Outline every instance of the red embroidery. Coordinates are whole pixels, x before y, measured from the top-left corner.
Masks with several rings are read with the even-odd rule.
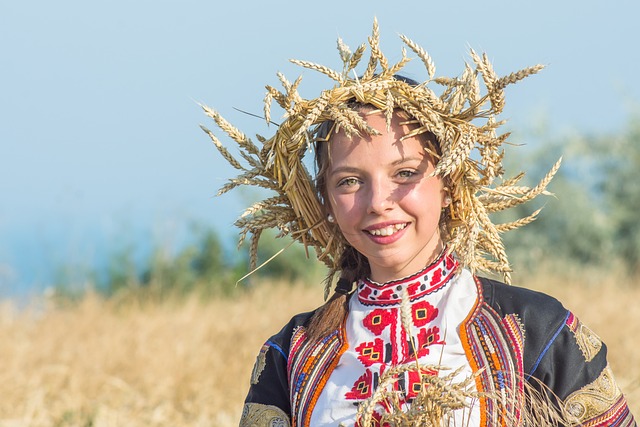
[[[393,323],[394,317],[390,310],[382,309],[376,309],[369,313],[363,320],[363,325],[372,332],[376,335],[380,335],[385,328]]]
[[[412,307],[412,312],[413,322],[415,326],[420,327],[424,326],[428,323],[432,321],[438,316],[439,310],[427,301],[422,301],[415,303]]]
[[[420,291],[419,287],[423,284],[419,281],[415,281],[415,282],[408,284],[406,289],[409,296],[413,299]]]
[[[433,286],[440,283],[442,279],[442,270],[441,268],[437,268],[433,273],[433,275],[430,282],[430,286]]]
[[[366,305],[388,305],[400,303],[402,288],[406,289],[411,299],[413,300],[427,294],[432,293],[445,286],[449,281],[458,264],[453,256],[443,254],[438,260],[428,267],[412,276],[403,279],[382,284],[376,283],[369,280],[364,280],[359,284],[358,299]]]
[[[356,329],[359,340],[351,343],[353,355],[357,358],[364,373],[353,384],[344,395],[347,400],[353,401],[357,400],[361,401],[371,397],[378,386],[379,379],[389,367],[411,363],[430,354],[430,346],[436,344],[445,345],[440,327],[434,325],[440,317],[440,313],[434,302],[441,300],[436,296],[432,302],[424,301],[423,296],[436,293],[447,285],[453,277],[452,273],[459,263],[451,256],[443,255],[438,261],[415,275],[396,281],[380,284],[365,280],[360,283],[358,289],[358,299],[369,310],[362,313],[363,317]],[[428,375],[438,375],[434,370],[424,370],[420,372],[406,372],[400,375],[390,388],[399,392],[394,404],[404,405],[416,398],[425,383],[423,379]],[[411,301],[411,326],[408,332],[400,323],[400,310],[401,296],[406,291]],[[380,426],[380,417],[391,409],[391,401],[382,401],[376,408],[376,426]]]
[[[392,426],[389,423],[385,422],[381,425],[382,414],[381,414],[376,411],[374,411],[372,415],[372,419],[373,423],[372,422],[371,426],[376,427],[388,427]],[[354,427],[362,427],[362,425],[359,420],[357,420]]]
[[[377,298],[379,300],[384,301],[397,299],[397,295],[394,299],[395,290],[392,288],[386,287],[388,288],[386,288],[382,290]]]
[[[429,348],[431,345],[438,344],[444,345],[445,341],[441,339],[440,334],[440,329],[436,326],[426,329],[421,329],[418,334],[417,338],[417,342],[418,358],[429,354]]]
[[[432,376],[437,376],[438,372],[434,370],[430,369],[421,369],[420,372],[416,371],[408,371],[408,384],[407,388],[405,392],[408,399],[414,399],[419,394],[422,389],[423,385],[427,386],[427,377]]]
[[[364,366],[368,367],[376,363],[382,363],[384,358],[384,343],[382,339],[377,338],[372,342],[365,342],[361,344],[355,349],[358,354],[358,358]]]
[[[359,377],[350,391],[345,394],[345,398],[351,400],[360,400],[365,399],[371,396],[373,387],[372,380],[372,374],[370,370],[366,369],[364,374]]]
[[[579,323],[580,323],[577,317],[572,314],[574,313],[569,313],[569,315],[565,323],[569,329],[575,333],[578,329]]]
[[[367,287],[360,288],[358,292],[358,297],[361,299],[367,300],[370,296],[372,293],[372,288],[367,286]]]
[[[451,255],[449,255],[445,257],[446,270],[449,271],[453,270],[456,265],[457,262],[455,260]]]

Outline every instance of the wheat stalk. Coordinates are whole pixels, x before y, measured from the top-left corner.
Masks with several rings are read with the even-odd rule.
[[[546,67],[539,64],[534,66],[526,68],[510,74],[497,80],[495,84],[495,88],[499,90],[503,89],[510,84],[514,84],[519,81],[529,76],[537,73]]]
[[[325,66],[307,61],[292,59],[289,61],[302,67],[317,71],[321,73],[326,75],[337,82],[341,83],[343,79],[342,74],[341,74],[330,68]]]
[[[495,118],[504,108],[504,88],[540,71],[543,66],[535,65],[499,78],[485,52],[480,55],[471,49],[472,66],[466,63],[461,77],[435,77],[436,69],[432,59],[424,49],[406,36],[399,36],[404,43],[422,62],[429,79],[415,86],[393,78],[410,60],[403,45],[401,59],[391,66],[381,50],[378,22],[374,19],[372,31],[368,39],[370,54],[364,71],[359,78],[355,69],[362,61],[366,48],[363,43],[353,52],[340,38],[336,44],[342,64],[342,72],[310,61],[292,60],[294,64],[327,76],[335,82],[334,87],[322,91],[318,97],[304,100],[298,92],[300,76],[292,83],[281,73],[276,74],[285,92],[267,85],[264,100],[264,114],[267,124],[271,122],[273,100],[284,110],[283,119],[272,138],[257,137],[264,146],[260,149],[245,135],[222,118],[216,111],[204,106],[205,113],[238,144],[242,158],[250,167],[249,171],[227,150],[211,131],[203,127],[224,159],[241,173],[220,189],[219,195],[241,185],[251,185],[273,190],[277,194],[249,207],[239,224],[242,228],[242,236],[253,234],[252,245],[256,245],[260,234],[253,231],[272,227],[308,246],[313,246],[320,259],[329,267],[330,275],[339,271],[338,261],[345,246],[344,237],[324,221],[324,209],[315,190],[314,183],[302,160],[310,144],[322,140],[317,134],[318,125],[330,120],[334,122],[332,132],[323,138],[327,142],[339,130],[349,137],[361,134],[376,135],[381,133],[367,124],[366,118],[352,108],[352,101],[370,105],[384,116],[388,127],[395,110],[404,110],[410,117],[405,121],[410,130],[402,138],[415,137],[427,132],[435,134],[440,146],[425,146],[425,150],[436,162],[436,175],[446,176],[454,200],[449,209],[451,216],[447,221],[448,248],[458,256],[464,266],[473,270],[488,266],[501,273],[510,271],[500,234],[526,224],[536,217],[537,213],[507,224],[494,226],[488,217],[490,213],[510,208],[547,193],[546,187],[557,170],[559,163],[533,188],[517,185],[523,174],[504,180],[500,186],[492,182],[503,173],[503,149],[509,134],[497,136],[495,131],[504,123]],[[428,86],[432,82],[442,89],[440,95]],[[485,94],[481,93],[480,78],[484,82]]]
[[[402,40],[411,50],[415,52],[424,64],[430,79],[434,79],[436,68],[432,60],[432,59],[424,49],[412,40],[404,35],[399,35]]]

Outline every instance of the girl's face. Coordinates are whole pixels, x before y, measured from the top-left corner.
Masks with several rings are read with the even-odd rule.
[[[371,271],[371,279],[378,282],[384,282],[408,276],[427,266],[443,249],[439,228],[440,213],[445,204],[445,191],[441,178],[430,176],[434,169],[434,165],[424,149],[421,140],[424,135],[399,140],[412,129],[410,125],[402,124],[403,119],[394,114],[390,130],[386,130],[385,117],[378,112],[364,116],[367,123],[381,132],[381,135],[349,138],[342,132],[335,134],[328,144],[329,164],[326,177],[326,191],[330,211],[347,241],[369,260]]]

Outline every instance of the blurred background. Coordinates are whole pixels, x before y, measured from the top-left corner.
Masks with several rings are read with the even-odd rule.
[[[247,191],[215,198],[216,191],[233,174],[198,125],[215,126],[200,110],[198,102],[211,106],[249,135],[273,132],[262,121],[234,109],[261,114],[265,83],[279,86],[275,73],[281,71],[292,80],[303,74],[302,95],[315,98],[328,80],[288,63],[291,57],[338,67],[340,63],[335,47],[338,36],[354,49],[369,36],[374,15],[379,21],[384,52],[392,59],[399,58],[402,44],[397,35],[405,34],[431,52],[439,75],[460,75],[470,48],[488,53],[499,75],[540,62],[548,66],[542,73],[508,89],[505,117],[519,147],[512,158],[516,169],[544,171],[561,154],[565,159],[563,172],[570,182],[552,184],[559,200],[549,200],[543,217],[564,217],[550,238],[563,239],[557,234],[580,223],[577,236],[596,234],[595,239],[580,243],[604,253],[614,248],[611,232],[629,236],[628,230],[606,228],[629,213],[609,211],[614,208],[634,212],[640,200],[626,186],[636,187],[635,165],[625,166],[624,162],[638,161],[635,126],[640,88],[635,72],[640,66],[633,26],[640,7],[632,0],[616,2],[615,7],[601,2],[459,2],[455,7],[429,0],[414,6],[391,3],[367,4],[330,1],[309,5],[288,1],[260,2],[162,1],[60,2],[29,1],[0,4],[0,49],[2,53],[0,117],[0,294],[19,297],[65,282],[104,279],[111,259],[124,256],[140,271],[158,249],[171,257],[210,231],[232,252],[236,233],[231,224],[252,197]],[[427,78],[418,60],[407,69],[413,78]],[[601,188],[608,183],[622,193],[611,201]],[[608,159],[617,177],[602,175]],[[533,153],[544,158],[529,165]]]
[[[294,313],[312,309],[322,303],[323,266],[309,261],[301,247],[293,245],[255,274],[237,283],[248,271],[247,249],[236,250],[235,219],[259,194],[245,189],[215,198],[215,193],[235,174],[198,126],[209,126],[228,146],[234,146],[202,112],[199,103],[214,108],[248,135],[270,135],[275,131],[261,120],[265,83],[278,87],[277,70],[292,80],[302,74],[301,95],[315,98],[328,83],[327,78],[289,63],[291,57],[340,68],[336,42],[339,36],[353,49],[367,40],[375,16],[379,20],[383,51],[391,61],[399,60],[402,44],[397,34],[407,35],[431,53],[439,75],[461,75],[470,48],[487,53],[500,76],[541,62],[547,69],[507,89],[504,130],[513,132],[506,160],[508,176],[526,170],[525,181],[534,185],[561,156],[564,164],[549,187],[554,194],[495,220],[506,220],[544,208],[537,222],[505,236],[516,283],[555,295],[608,343],[612,368],[636,415],[640,409],[640,358],[635,339],[640,333],[640,269],[640,122],[637,41],[638,1],[553,1],[519,2],[500,0],[447,2],[426,0],[418,3],[321,1],[221,2],[198,0],[0,1],[0,352],[4,364],[0,372],[0,426],[192,426],[237,425],[254,358],[265,338],[277,331]],[[259,261],[265,261],[289,242],[264,236]],[[417,59],[404,72],[420,82],[428,77]],[[277,123],[281,113],[273,109],[272,117]]]

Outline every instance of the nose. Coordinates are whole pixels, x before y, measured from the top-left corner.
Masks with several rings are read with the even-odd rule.
[[[377,180],[371,184],[368,194],[369,196],[368,207],[369,213],[381,214],[390,209],[391,209],[394,203],[393,198],[393,193],[394,189],[393,186],[383,180]]]

